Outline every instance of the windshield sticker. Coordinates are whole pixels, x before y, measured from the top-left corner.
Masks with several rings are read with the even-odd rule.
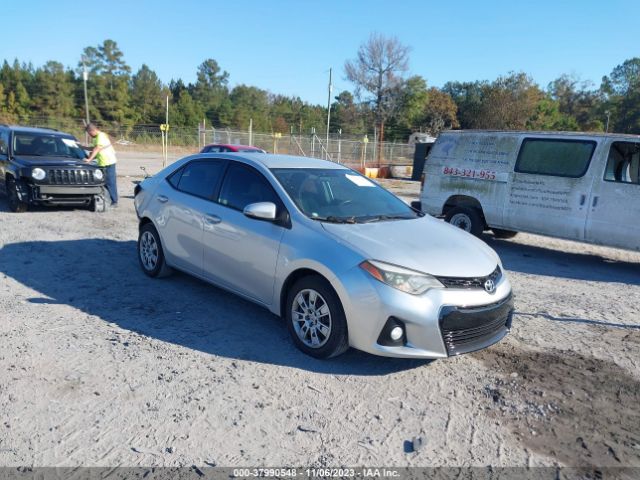
[[[358,175],[349,174],[345,174],[345,177],[352,182],[358,186],[363,187],[373,187],[375,186],[372,182],[365,178]]]
[[[78,148],[78,145],[76,141],[71,139],[66,138],[62,138],[62,140],[67,146],[71,147]]]

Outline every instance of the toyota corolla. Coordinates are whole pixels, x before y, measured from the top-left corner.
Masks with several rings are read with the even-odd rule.
[[[378,355],[415,358],[441,358],[481,349],[501,340],[510,329],[513,307],[511,287],[497,254],[482,241],[465,232],[415,210],[373,181],[339,164],[316,159],[290,156],[245,153],[237,154],[200,154],[183,158],[135,187],[135,205],[139,220],[138,258],[143,272],[152,277],[162,277],[176,268],[259,304],[284,319],[295,345],[307,354],[320,358],[333,357],[352,347]]]

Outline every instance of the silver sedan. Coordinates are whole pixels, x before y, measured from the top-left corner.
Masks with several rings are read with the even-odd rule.
[[[135,187],[135,205],[139,220],[138,258],[143,271],[151,277],[165,276],[177,268],[263,306],[284,318],[293,340],[300,350],[319,359],[335,356],[352,347],[378,355],[417,358],[440,358],[480,349],[499,341],[510,330],[513,307],[511,287],[496,253],[483,242],[457,228],[412,209],[397,197],[362,175],[339,164],[303,157],[243,153],[239,154],[200,154],[183,158]]]

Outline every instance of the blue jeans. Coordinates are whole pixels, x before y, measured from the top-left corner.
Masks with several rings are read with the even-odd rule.
[[[111,200],[112,205],[118,203],[117,181],[116,168],[116,164],[112,164],[104,167],[105,171],[105,186],[109,193]]]

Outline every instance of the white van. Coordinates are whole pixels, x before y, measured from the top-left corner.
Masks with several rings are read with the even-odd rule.
[[[447,221],[476,235],[490,228],[498,238],[508,238],[521,231],[640,251],[640,136],[630,135],[541,132],[474,131],[449,131],[441,134],[431,150],[424,167],[424,181],[420,201],[415,206],[432,215],[444,217]]]

